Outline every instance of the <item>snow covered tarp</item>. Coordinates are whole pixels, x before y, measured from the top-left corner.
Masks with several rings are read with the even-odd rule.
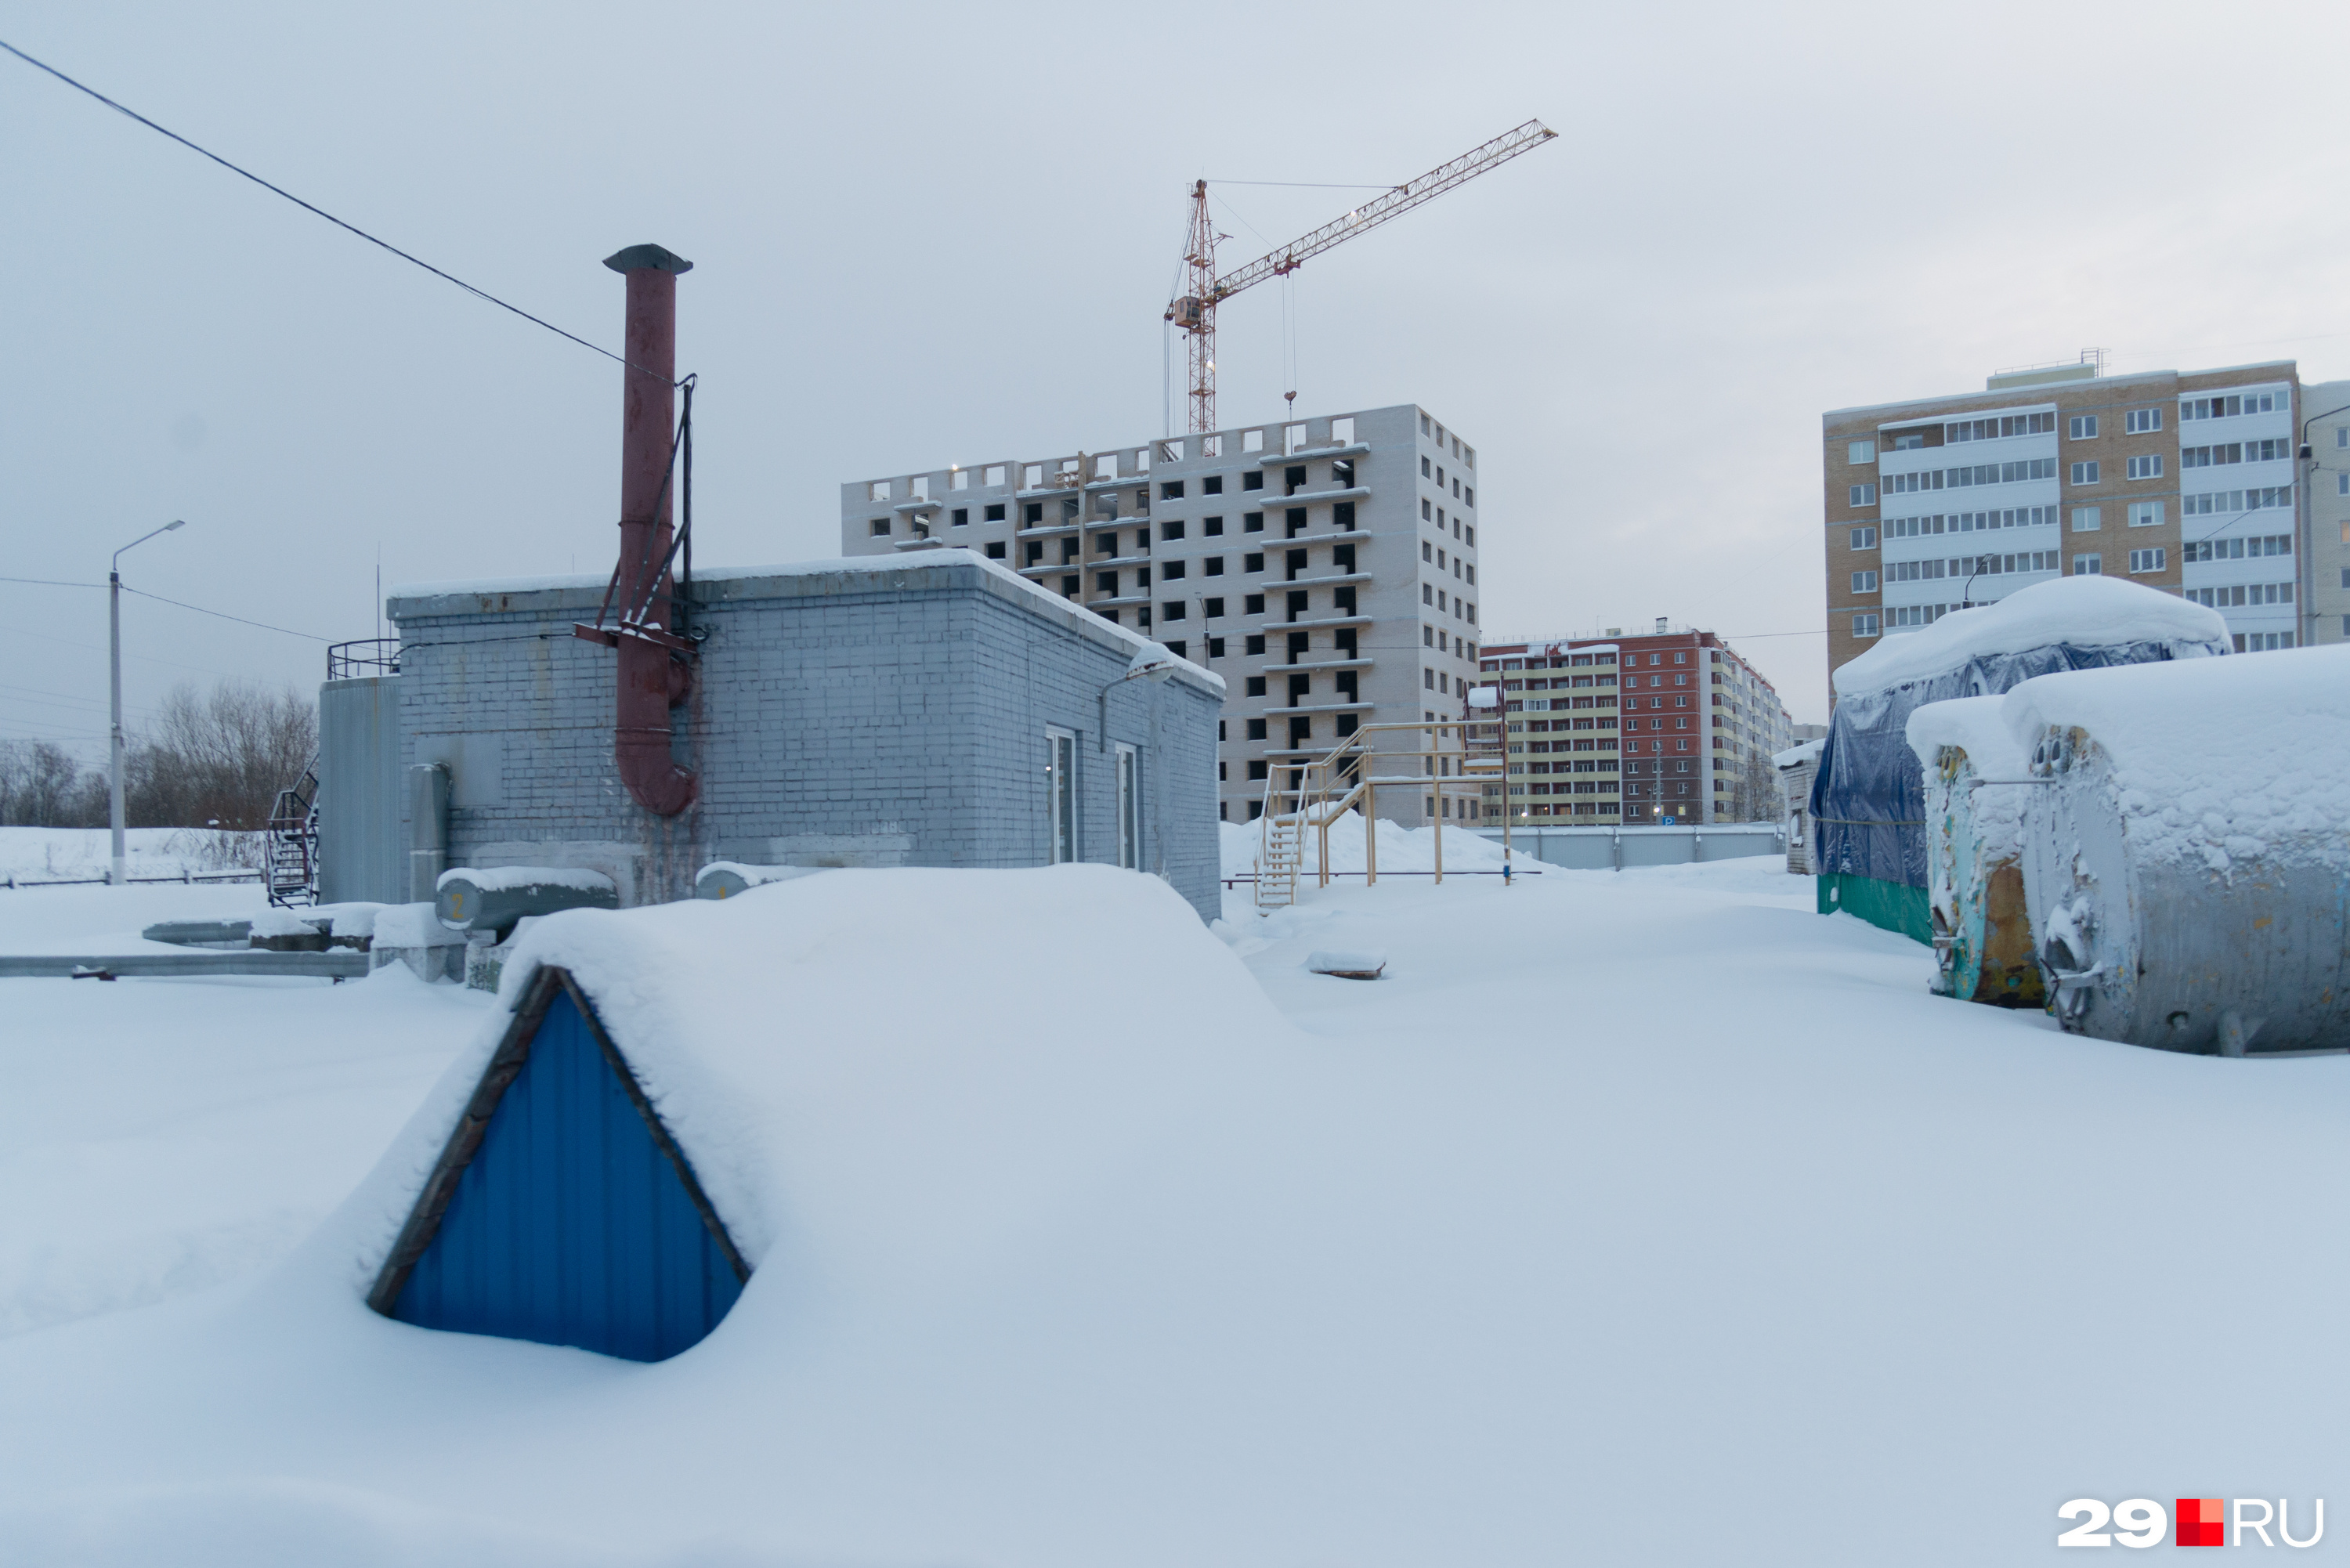
[[[2040,960],[2057,989],[2051,1006],[2065,1028],[2106,1039],[2194,1053],[2329,1049],[2350,1044],[2350,648],[2336,646],[2231,659],[2229,663],[2085,671],[2033,679],[2005,696],[2002,717],[2042,784],[2023,791],[2023,866]]]
[[[1934,989],[1941,994],[2002,1006],[2039,1006],[2043,995],[2026,907],[2021,855],[2025,759],[2001,717],[2003,698],[1985,695],[1926,704],[1913,711],[1905,726],[1907,738],[1924,770],[1924,804],[1929,867],[1929,905],[1939,963]]]
[[[1834,672],[1836,702],[1811,795],[1821,912],[1841,909],[1925,941],[1930,940],[1922,772],[1905,733],[1908,715],[1927,702],[2003,693],[2033,677],[2058,671],[2220,655],[2230,643],[2225,622],[2215,611],[2119,578],[2071,576],[2024,588],[1992,605],[1952,612],[1922,630],[1889,636]]]

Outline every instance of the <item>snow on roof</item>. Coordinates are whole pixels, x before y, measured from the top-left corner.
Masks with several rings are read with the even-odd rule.
[[[1987,695],[1926,703],[1912,712],[1906,723],[1906,739],[1930,779],[1935,774],[1941,747],[1953,746],[1964,751],[1977,777],[2016,779],[2025,774],[2027,747],[2020,746],[2002,717],[2003,695]]]
[[[1044,607],[1084,615],[1094,629],[1126,646],[1130,652],[1157,645],[1154,639],[1122,625],[1091,615],[1072,602],[966,546],[923,552],[915,561],[901,556],[838,557],[759,566],[696,567],[694,580],[710,582],[848,574],[897,575],[948,565],[973,565]],[[451,596],[502,596],[546,591],[589,590],[601,595],[611,576],[608,573],[532,576],[430,582],[396,587],[387,597],[389,600],[421,599]],[[1226,686],[1222,677],[1186,659],[1178,659],[1182,674],[1221,692]]]
[[[782,1311],[814,1282],[837,1290],[935,1272],[1084,1196],[1252,1072],[1251,1059],[1287,1029],[1238,958],[1159,877],[1105,867],[1075,865],[1029,870],[847,869],[754,888],[731,898],[554,914],[529,927],[505,964],[499,1003],[352,1201],[361,1292],[379,1267],[539,965],[569,970],[685,1154],[740,1251],[754,1269],[784,1247],[796,1286],[774,1297]],[[1040,1010],[1036,988],[1049,977],[1055,1002]]]
[[[1773,754],[1773,763],[1780,768],[1791,768],[1807,762],[1815,761],[1825,745],[1825,738],[1816,738]]]
[[[2175,658],[2224,652],[2229,638],[2225,620],[2215,611],[2116,576],[2063,576],[2026,587],[1992,605],[1951,612],[1919,631],[1883,637],[1874,647],[1834,671],[1834,686],[1839,698],[1880,691],[1956,670],[1976,659],[2012,654],[2056,644],[2095,648],[2145,641],[2171,643]]]
[[[2022,682],[1998,701],[2009,732],[2027,753],[2048,729],[2081,729],[2110,762],[2116,802],[2132,832],[2155,851],[2198,854],[2218,865],[2293,840],[2343,857],[2344,825],[2350,822],[2350,646],[2338,645],[2208,661],[2147,664],[2051,674]]]

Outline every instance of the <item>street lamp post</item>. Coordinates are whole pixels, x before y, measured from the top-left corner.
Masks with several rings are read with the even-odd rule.
[[[128,881],[125,840],[124,742],[122,710],[119,563],[120,555],[152,537],[183,527],[185,520],[174,520],[114,552],[109,567],[109,632],[111,710],[109,781],[109,814],[111,836],[110,884],[120,887]]]

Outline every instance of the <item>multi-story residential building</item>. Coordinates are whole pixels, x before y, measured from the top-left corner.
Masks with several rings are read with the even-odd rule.
[[[1485,644],[1482,649],[1483,680],[1498,683],[1507,755],[1505,784],[1486,785],[1489,813],[1506,808],[1516,819],[1566,818],[1593,825],[1774,820],[1782,814],[1773,754],[1789,746],[1792,722],[1772,685],[1716,635],[1657,621],[1653,632],[1627,637],[1617,627],[1592,636]]]
[[[2310,627],[2315,641],[2325,643],[2350,640],[2350,380],[2307,384],[2302,389],[2308,452],[2304,483],[2310,523]]]
[[[1419,407],[1404,405],[1151,441],[1113,451],[977,463],[848,483],[841,491],[843,553],[862,555],[965,545],[1111,620],[1142,630],[1228,680],[1220,750],[1220,814],[1236,822],[1259,815],[1268,783],[1370,723],[1451,719],[1477,664],[1479,468],[1475,448]],[[1380,796],[1378,815],[1418,826],[1430,810],[1452,815],[1455,802],[1399,790]]]
[[[1983,391],[1835,410],[1823,415],[1830,671],[1885,637],[1925,626],[1950,609],[1988,602],[2059,573],[2122,575],[2220,610],[2241,652],[2341,638],[2349,601],[2326,623],[2312,593],[2320,564],[2342,582],[2350,556],[2334,569],[2340,529],[2313,550],[2312,491],[2335,490],[2350,478],[2326,469],[2324,451],[2302,446],[2303,421],[2345,398],[2302,386],[2292,360],[2200,371],[2160,370],[2107,377],[2095,362],[1991,375]],[[2350,439],[2327,427],[2314,441],[2345,442],[2332,468],[2350,471]]]

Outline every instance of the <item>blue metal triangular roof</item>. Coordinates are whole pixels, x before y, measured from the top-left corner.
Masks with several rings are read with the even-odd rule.
[[[380,1272],[369,1303],[380,1313],[421,1326],[571,1345],[642,1362],[666,1359],[700,1342],[731,1309],[749,1272],[678,1147],[570,974],[552,966],[538,971]]]

